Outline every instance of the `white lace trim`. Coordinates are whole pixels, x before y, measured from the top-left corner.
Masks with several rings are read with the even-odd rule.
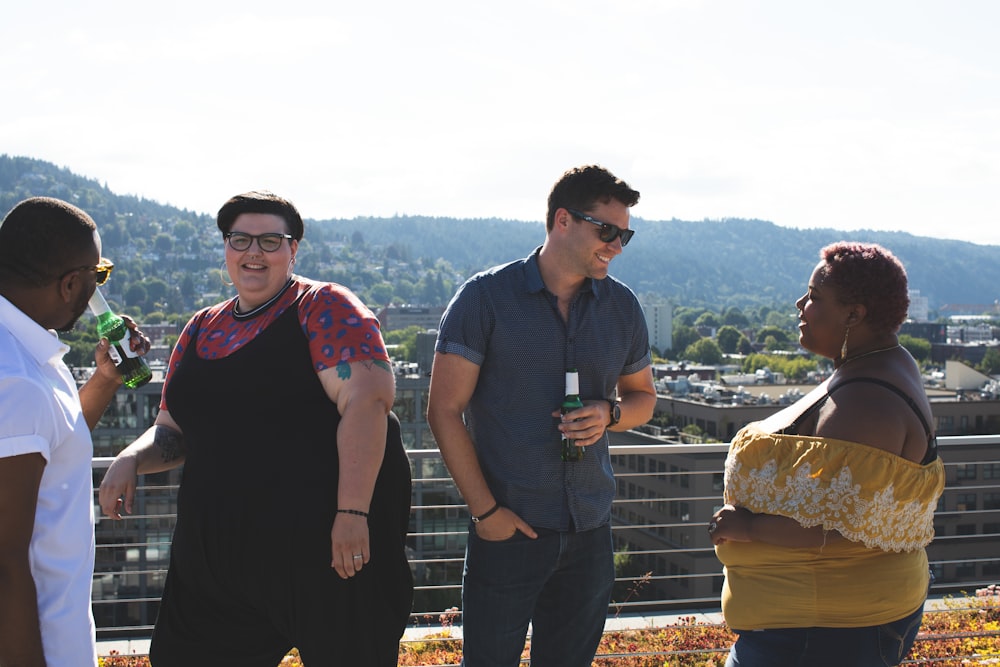
[[[847,539],[887,551],[911,551],[926,546],[934,537],[933,519],[937,496],[927,501],[896,501],[893,485],[871,492],[867,498],[863,493],[861,484],[855,483],[850,466],[845,466],[827,482],[820,477],[821,470],[813,474],[811,462],[801,462],[790,473],[779,477],[777,460],[771,458],[759,469],[747,469],[731,454],[726,460],[725,481],[725,502],[749,508],[753,512],[781,515],[793,518],[805,527],[820,526],[827,530],[836,530]]]

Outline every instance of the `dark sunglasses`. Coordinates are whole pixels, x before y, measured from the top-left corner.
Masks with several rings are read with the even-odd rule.
[[[621,228],[615,225],[600,221],[590,216],[571,208],[565,208],[572,216],[591,223],[600,227],[598,234],[601,241],[608,243],[613,242],[616,238],[620,238],[622,247],[626,246],[634,235],[634,230]]]
[[[102,257],[96,266],[89,266],[77,267],[65,272],[59,278],[59,280],[73,272],[86,271],[84,270],[95,272],[95,277],[96,285],[101,286],[107,282],[115,265],[109,260]]]
[[[242,252],[248,250],[255,239],[262,252],[276,252],[281,246],[283,239],[292,240],[294,237],[288,234],[274,233],[267,233],[259,235],[253,235],[241,232],[230,232],[224,235],[230,247],[234,250]]]

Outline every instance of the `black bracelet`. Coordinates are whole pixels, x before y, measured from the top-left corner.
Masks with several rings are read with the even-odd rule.
[[[349,514],[363,517],[368,519],[368,513],[363,511],[352,509],[337,509],[336,512],[339,513]]]
[[[499,503],[497,501],[492,508],[488,510],[484,513],[478,516],[472,516],[471,519],[474,523],[478,523],[484,520],[494,514],[500,507]]]

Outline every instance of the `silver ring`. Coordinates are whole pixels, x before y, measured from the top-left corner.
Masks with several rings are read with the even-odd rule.
[[[363,559],[363,554],[356,554],[352,556],[355,559]]]
[[[713,534],[716,530],[718,526],[717,525],[716,521],[711,521],[708,526],[708,532],[709,534]]]

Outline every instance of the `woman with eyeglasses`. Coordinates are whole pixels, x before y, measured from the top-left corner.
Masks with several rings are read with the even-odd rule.
[[[306,665],[394,665],[412,601],[412,578],[404,551],[410,500],[410,469],[392,408],[395,380],[375,316],[345,286],[309,280],[292,273],[304,226],[294,204],[269,192],[249,192],[229,199],[216,217],[225,245],[225,264],[237,295],[197,313],[186,326],[172,354],[156,424],[121,453],[111,465],[99,490],[103,512],[116,519],[131,512],[137,475],[183,466],[169,570],[150,649],[151,662],[159,667],[191,663],[273,667],[295,646]]]

